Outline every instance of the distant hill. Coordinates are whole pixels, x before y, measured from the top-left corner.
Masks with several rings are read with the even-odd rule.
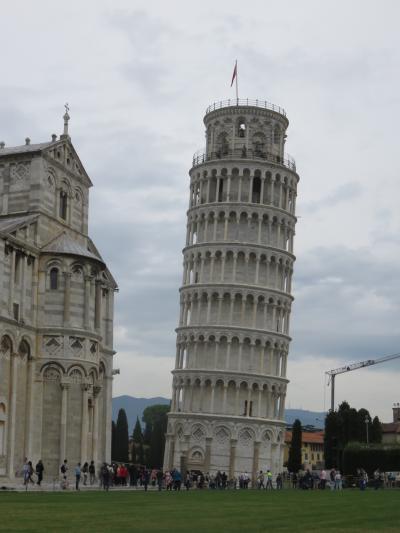
[[[306,410],[298,409],[285,409],[285,420],[288,425],[292,425],[295,419],[299,419],[303,426],[313,426],[316,428],[324,428],[324,424],[326,413],[324,412],[315,412]]]
[[[143,412],[146,407],[157,404],[169,404],[170,400],[164,397],[142,398],[138,398],[126,395],[113,398],[112,403],[112,418],[116,421],[119,409],[124,408],[128,417],[129,432],[132,432],[137,416],[141,422]],[[309,425],[314,426],[317,428],[323,428],[325,415],[327,413],[321,412],[316,412],[299,409],[286,409],[285,414],[286,423],[291,426],[295,419],[299,419],[303,426]]]
[[[169,404],[170,400],[162,397],[144,398],[139,398],[123,395],[124,396],[119,396],[112,399],[112,418],[115,422],[117,419],[119,409],[124,408],[127,415],[129,430],[130,435],[136,422],[136,418],[139,417],[140,422],[142,423],[142,415],[145,408],[151,405],[160,404]]]

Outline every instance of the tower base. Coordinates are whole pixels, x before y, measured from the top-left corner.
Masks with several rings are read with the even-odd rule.
[[[259,471],[270,469],[275,475],[283,470],[283,459],[285,423],[280,421],[240,417],[177,413],[171,413],[168,418],[168,427],[164,459],[164,470],[179,469],[183,475],[188,471],[200,471],[204,473],[215,474],[219,471],[226,472],[229,480],[237,479],[242,473],[247,473],[255,483]]]

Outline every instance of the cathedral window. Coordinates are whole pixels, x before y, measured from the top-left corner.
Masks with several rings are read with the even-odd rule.
[[[52,268],[50,271],[50,290],[57,290],[58,288],[58,269],[56,268]]]
[[[62,219],[66,220],[67,218],[67,209],[68,199],[67,194],[65,191],[61,191],[60,193],[60,197],[59,214]]]

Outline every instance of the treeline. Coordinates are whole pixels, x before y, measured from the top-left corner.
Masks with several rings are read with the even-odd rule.
[[[382,439],[382,427],[378,417],[371,418],[369,411],[363,408],[359,409],[351,408],[348,402],[344,401],[340,405],[337,411],[330,411],[327,415],[325,421],[324,452],[325,464],[326,468],[338,468],[343,469],[343,456],[345,448],[351,443],[367,443],[367,433],[369,443],[374,444],[380,443]]]
[[[131,462],[137,464],[144,465],[150,468],[161,468],[163,464],[163,459],[165,444],[165,434],[167,430],[167,414],[170,409],[170,405],[152,405],[145,409],[142,416],[143,428],[138,418],[137,418],[131,438],[129,436],[128,423],[126,413],[124,409],[120,409],[118,413],[117,422],[112,421],[112,460],[116,462]]]

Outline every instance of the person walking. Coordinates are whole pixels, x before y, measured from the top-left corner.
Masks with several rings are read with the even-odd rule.
[[[162,489],[163,480],[164,476],[163,471],[160,469],[159,469],[156,474],[157,483],[158,489],[158,491],[161,491]]]
[[[342,490],[342,478],[341,474],[339,470],[337,470],[335,476],[335,490]]]
[[[24,461],[23,470],[22,468],[23,474],[23,484],[26,486],[29,482],[29,476],[30,478],[29,471],[29,463],[27,458],[25,458]]]
[[[320,474],[320,483],[319,488],[322,490],[324,490],[326,485],[326,481],[327,475],[325,470],[323,469]]]
[[[41,459],[40,459],[36,465],[35,469],[37,477],[37,485],[41,486],[41,483],[43,479],[44,466]]]
[[[268,468],[267,471],[267,479],[266,490],[271,489],[269,490],[273,490],[273,486],[272,481],[273,477],[272,473]]]
[[[276,489],[278,490],[282,490],[283,486],[283,481],[282,476],[279,472],[276,478]]]
[[[78,462],[75,468],[75,474],[76,482],[75,487],[76,485],[76,490],[78,491],[80,490],[79,487],[81,476],[81,463]]]
[[[258,484],[258,489],[263,489],[265,488],[264,479],[265,479],[264,474],[262,470],[261,469],[257,478]]]
[[[100,476],[102,480],[102,484],[103,488],[105,491],[109,491],[110,481],[110,472],[107,463],[103,463],[103,465],[100,470]]]
[[[67,474],[68,476],[68,462],[66,458],[60,468],[61,476],[62,476],[61,487],[63,490],[67,489],[68,485]]]
[[[82,468],[83,480],[83,485],[87,486],[87,482],[89,467],[88,462],[85,462]]]
[[[89,477],[90,485],[93,485],[95,482],[95,467],[93,459],[90,463],[89,468]]]

